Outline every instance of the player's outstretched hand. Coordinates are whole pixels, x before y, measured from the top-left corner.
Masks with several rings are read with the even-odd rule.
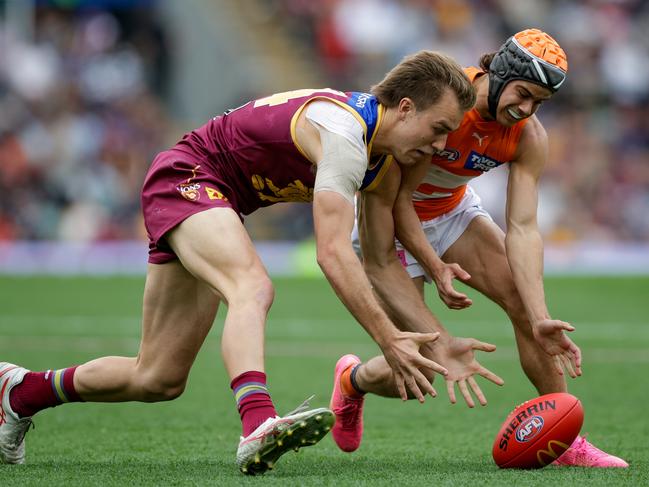
[[[568,323],[559,320],[547,319],[533,323],[533,330],[534,336],[537,342],[546,353],[554,357],[556,371],[562,376],[565,369],[572,379],[582,375],[581,364],[581,350],[564,332],[572,332],[575,328]]]
[[[455,405],[456,401],[455,385],[457,385],[468,407],[472,408],[476,406],[470,391],[472,391],[482,406],[486,405],[487,401],[485,396],[475,379],[476,374],[500,386],[504,384],[503,379],[480,364],[475,358],[475,350],[490,352],[497,350],[495,345],[479,341],[473,338],[451,337],[442,346],[434,345],[434,357],[449,370],[445,379],[450,402]]]
[[[454,289],[453,284],[453,279],[459,279],[464,281],[469,280],[471,276],[457,264],[453,263],[450,264],[444,263],[434,272],[433,276],[440,298],[446,304],[448,308],[457,310],[467,308],[472,304],[472,300],[465,294],[461,293]]]
[[[408,389],[423,404],[426,394],[436,397],[437,393],[430,382],[420,369],[426,368],[445,376],[447,372],[446,368],[422,355],[419,350],[424,345],[439,339],[439,333],[415,333],[399,331],[389,343],[382,347],[385,358],[392,369],[400,396],[404,401],[408,399]]]

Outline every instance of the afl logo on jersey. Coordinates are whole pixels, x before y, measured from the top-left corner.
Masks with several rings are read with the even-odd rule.
[[[439,160],[439,159],[447,161],[455,161],[459,159],[460,154],[457,150],[450,148],[446,148],[442,150],[437,152],[436,151],[434,158]]]

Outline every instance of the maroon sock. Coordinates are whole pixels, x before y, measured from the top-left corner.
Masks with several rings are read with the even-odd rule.
[[[29,417],[44,409],[69,402],[79,402],[83,401],[74,388],[73,378],[77,366],[58,370],[50,370],[43,372],[28,372],[21,383],[12,388],[9,399],[12,410],[20,417]]]
[[[241,374],[232,380],[230,385],[234,393],[242,423],[243,436],[246,437],[267,419],[278,415],[267,389],[265,373],[257,371],[249,371]]]

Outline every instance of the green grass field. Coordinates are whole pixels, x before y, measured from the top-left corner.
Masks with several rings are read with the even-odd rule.
[[[365,436],[361,448],[351,455],[340,452],[329,437],[317,446],[284,456],[275,470],[260,478],[243,477],[234,466],[234,455],[241,427],[218,351],[223,309],[195,364],[185,394],[173,402],[154,404],[73,404],[41,412],[36,418],[36,428],[27,435],[27,465],[0,465],[0,485],[391,485],[495,485],[649,485],[649,421],[647,413],[649,358],[649,278],[548,278],[547,294],[553,316],[572,322],[578,328],[573,336],[584,354],[583,377],[570,381],[570,391],[583,401],[586,416],[583,430],[594,444],[628,459],[632,467],[626,470],[592,470],[576,468],[548,468],[537,471],[500,471],[491,460],[491,444],[501,423],[514,405],[536,395],[519,368],[510,323],[496,306],[470,291],[475,303],[468,311],[446,311],[436,296],[429,299],[452,333],[494,342],[499,350],[488,356],[481,354],[480,360],[506,380],[504,388],[479,380],[490,404],[471,410],[462,404],[450,405],[443,387],[438,387],[441,396],[422,405],[369,396],[365,414]],[[134,355],[138,348],[140,307],[143,278],[1,278],[0,283],[0,360],[14,362],[34,370],[65,367],[105,355]],[[281,413],[293,408],[310,394],[317,394],[312,406],[328,405],[333,365],[342,353],[353,352],[368,360],[378,349],[338,302],[325,281],[315,280],[276,280],[277,296],[267,328],[267,367],[272,395]]]

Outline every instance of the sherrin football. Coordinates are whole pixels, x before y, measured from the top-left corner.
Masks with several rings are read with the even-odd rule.
[[[541,468],[551,463],[567,450],[579,433],[583,422],[583,409],[580,401],[573,395],[566,393],[551,393],[529,400],[518,406],[508,415],[494,441],[492,452],[493,457],[497,465],[502,468],[517,468],[528,469]]]

